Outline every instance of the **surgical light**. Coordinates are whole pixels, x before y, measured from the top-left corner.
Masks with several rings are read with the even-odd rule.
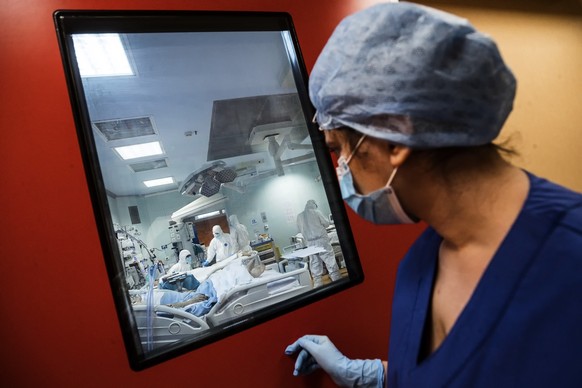
[[[163,152],[160,144],[157,140],[153,142],[145,143],[126,146],[116,147],[114,148],[116,152],[120,155],[122,159],[126,160],[133,159],[150,156],[163,154]]]
[[[134,75],[125,50],[119,34],[107,33],[103,34],[76,34],[72,36],[75,49],[75,53],[81,77],[123,76]]]
[[[170,184],[174,183],[174,179],[171,177],[164,177],[166,178],[161,178],[157,179],[149,180],[142,182],[148,187],[153,187]]]

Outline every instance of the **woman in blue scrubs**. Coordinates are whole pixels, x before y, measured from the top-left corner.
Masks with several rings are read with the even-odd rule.
[[[326,144],[338,155],[338,176],[343,198],[361,217],[378,224],[410,223],[422,220],[430,226],[417,240],[399,266],[393,306],[388,360],[348,360],[325,336],[306,335],[287,347],[286,354],[297,354],[294,375],[306,374],[321,368],[340,386],[383,387],[582,387],[582,195],[559,186],[512,165],[505,157],[512,153],[493,143],[511,110],[517,83],[493,41],[461,18],[411,3],[383,3],[347,17],[336,29],[316,62],[310,77],[310,97],[317,111],[315,118],[325,136]]]

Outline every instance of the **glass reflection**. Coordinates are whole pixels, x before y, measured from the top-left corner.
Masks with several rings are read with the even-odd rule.
[[[184,341],[207,336],[250,315],[273,307],[334,281],[348,280],[348,274],[321,175],[307,127],[290,61],[294,57],[288,32],[266,31],[262,32],[204,32],[178,33],[80,34],[73,37],[82,77],[82,84],[120,260],[142,346],[145,353]],[[119,55],[119,41],[126,55],[121,60],[132,69],[114,74],[112,70]],[[110,40],[115,35],[116,57],[107,53],[106,41]],[[99,43],[98,48],[87,48],[91,41]]]

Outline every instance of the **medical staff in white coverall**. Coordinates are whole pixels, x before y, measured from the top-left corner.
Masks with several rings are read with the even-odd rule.
[[[192,257],[189,250],[184,249],[180,251],[179,256],[179,261],[175,264],[168,270],[167,275],[171,275],[176,273],[185,272],[193,268],[191,266],[191,261]]]
[[[234,252],[241,251],[250,251],[250,243],[249,234],[247,228],[242,224],[238,221],[238,217],[234,214],[229,216],[229,220],[231,235],[232,242],[235,246]]]
[[[230,256],[236,252],[235,245],[232,241],[230,234],[224,233],[219,225],[214,225],[212,229],[214,237],[211,241],[208,248],[207,253],[207,258],[203,265],[203,266],[207,266],[214,262],[219,262],[225,259]]]
[[[314,288],[322,285],[323,265],[324,263],[332,281],[340,279],[341,277],[337,263],[335,259],[335,255],[328,236],[326,228],[329,226],[329,222],[317,208],[317,203],[313,200],[308,200],[304,211],[297,216],[297,226],[309,247],[322,247],[325,251],[318,254],[309,256],[309,264],[314,283]]]

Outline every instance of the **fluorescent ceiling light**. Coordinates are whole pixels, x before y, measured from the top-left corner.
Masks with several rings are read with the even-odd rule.
[[[143,182],[147,187],[152,187],[170,184],[174,183],[174,179],[171,177],[166,177],[164,178],[156,179],[152,180],[148,180]]]
[[[119,34],[77,34],[73,35],[74,48],[81,77],[121,76],[134,75]]]
[[[115,151],[125,160],[139,158],[148,156],[159,155],[163,154],[160,143],[157,141],[152,142],[132,145],[128,146],[114,147]]]
[[[213,211],[211,212],[210,212],[202,214],[195,216],[195,219],[198,220],[215,216],[221,214],[221,211]]]

